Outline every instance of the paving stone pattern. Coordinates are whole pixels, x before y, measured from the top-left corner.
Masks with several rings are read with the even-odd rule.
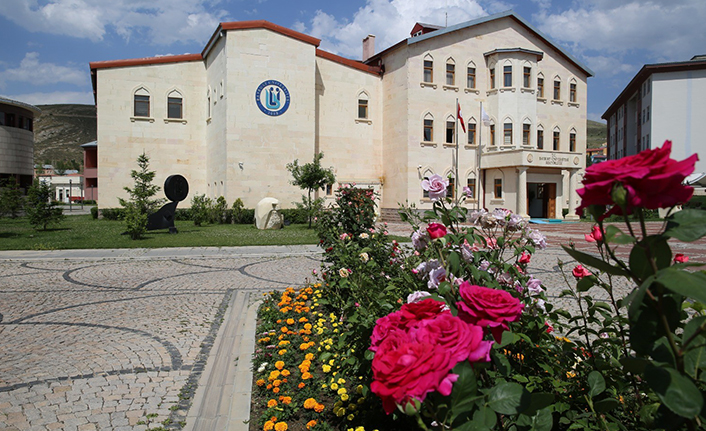
[[[316,254],[287,257],[67,260],[0,261],[0,430],[142,430],[159,426],[179,428],[189,409],[194,392],[230,299],[239,290],[255,299],[268,290],[303,284],[320,262]]]

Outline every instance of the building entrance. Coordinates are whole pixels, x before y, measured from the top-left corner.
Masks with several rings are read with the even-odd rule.
[[[556,215],[556,183],[527,183],[527,203],[528,213],[531,218],[554,218]]]

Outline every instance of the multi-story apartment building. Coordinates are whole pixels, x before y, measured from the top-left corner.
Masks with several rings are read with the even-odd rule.
[[[0,185],[8,180],[15,180],[22,188],[27,189],[32,184],[34,173],[34,134],[33,129],[34,119],[42,113],[37,107],[21,102],[0,97]]]
[[[380,193],[382,211],[394,211],[401,202],[415,203],[419,208],[431,208],[431,202],[420,187],[420,180],[435,173],[451,179],[452,191],[468,185],[474,193],[466,202],[467,207],[508,208],[526,216],[560,218],[564,207],[574,214],[578,176],[585,163],[587,80],[592,72],[514,13],[506,12],[448,27],[416,24],[410,37],[375,55],[373,35],[363,41],[363,61],[350,60],[318,49],[318,39],[263,21],[221,23],[201,54],[90,63],[98,111],[98,181],[101,185],[100,207],[115,207],[138,156],[144,149],[159,180],[179,172],[189,180],[192,193],[204,193],[213,197],[223,195],[229,202],[239,197],[251,208],[263,197],[277,197],[285,207],[300,199],[301,191],[291,185],[285,165],[295,159],[308,163],[316,152],[324,152],[323,164],[333,166],[338,183],[354,182],[360,187],[370,187]],[[457,130],[457,99],[467,131]],[[480,104],[488,115],[484,126]]]
[[[690,61],[644,65],[601,117],[607,121],[608,151],[608,159],[615,159],[634,154],[646,149],[661,147],[665,140],[673,141],[672,158],[682,160],[695,153],[705,154],[706,146],[706,121],[706,56],[695,56]],[[706,156],[697,163],[695,172],[706,172]]]

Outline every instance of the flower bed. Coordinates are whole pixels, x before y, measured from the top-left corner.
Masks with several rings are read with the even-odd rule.
[[[405,250],[387,237],[384,226],[372,227],[373,192],[346,187],[337,192],[337,208],[321,216],[318,226],[325,263],[319,275],[320,284],[268,294],[260,308],[251,430],[390,430],[427,429],[544,431],[578,429],[602,430],[697,429],[704,423],[706,332],[706,273],[685,270],[692,264],[685,255],[672,255],[668,238],[691,241],[706,235],[706,218],[698,211],[682,211],[671,216],[661,233],[648,235],[642,222],[645,210],[681,202],[691,194],[678,180],[689,173],[689,162],[670,161],[668,145],[612,166],[610,161],[588,169],[582,205],[599,221],[584,237],[597,248],[592,255],[565,246],[566,252],[580,263],[572,268],[559,267],[568,285],[561,295],[574,299],[578,312],[556,309],[548,300],[543,283],[527,271],[533,255],[546,246],[545,237],[508,210],[468,212],[461,202],[445,198],[446,180],[436,175],[422,183],[434,202],[433,210],[421,214],[413,208],[402,209],[401,216],[413,225],[412,250]],[[661,198],[640,185],[639,175],[667,180],[676,199]],[[612,287],[616,278],[628,278],[637,288],[627,297],[617,297]],[[601,222],[610,213],[625,217],[627,232]],[[614,255],[616,246],[632,246],[629,260],[624,262]],[[634,227],[628,216],[634,214],[641,223]],[[461,221],[472,221],[473,227],[462,227]],[[594,298],[601,290],[606,300]],[[610,200],[601,195],[610,190]]]

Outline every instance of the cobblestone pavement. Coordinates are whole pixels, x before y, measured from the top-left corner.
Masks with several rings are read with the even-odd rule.
[[[302,284],[320,264],[317,254],[287,257],[178,258],[174,259],[42,260],[0,261],[0,430],[140,430],[159,426],[179,428],[184,419],[230,299],[237,292],[247,292],[251,303],[267,290]]]

